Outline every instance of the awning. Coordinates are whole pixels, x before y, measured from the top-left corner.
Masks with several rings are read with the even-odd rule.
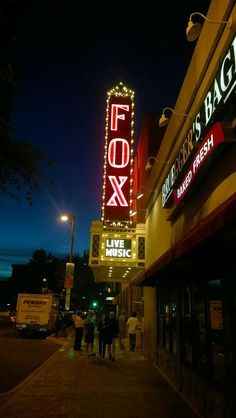
[[[198,245],[205,240],[214,234],[219,231],[236,218],[236,193],[235,193],[203,220],[183,238],[160,257],[133,281],[132,284],[138,286],[154,286],[157,280],[156,274]]]

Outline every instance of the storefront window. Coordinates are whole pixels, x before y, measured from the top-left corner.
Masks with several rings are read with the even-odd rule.
[[[192,309],[192,289],[191,284],[189,281],[187,284],[186,282],[183,291],[184,313],[184,322],[183,326],[184,334],[184,360],[188,363],[192,363],[192,349],[193,343],[192,339],[193,335]]]
[[[223,325],[222,302],[222,287],[221,280],[220,279],[216,280],[212,280],[208,282],[210,323],[209,325],[210,331],[210,345],[212,364],[212,376],[214,380],[220,383],[225,383],[225,365],[223,343]]]
[[[171,301],[170,308],[171,306],[170,315],[170,325],[171,329],[170,336],[171,340],[170,341],[171,351],[176,354],[177,354],[177,291],[176,289],[172,289],[171,297]]]
[[[161,294],[160,299],[160,314],[159,312],[160,317],[159,322],[159,328],[160,342],[163,347],[164,348],[168,350],[169,350],[169,304],[167,303],[166,296],[165,294]]]
[[[198,280],[196,279],[194,286],[194,320],[195,326],[193,356],[193,361],[194,365],[198,372],[204,374],[206,377],[207,373],[207,355],[206,332],[206,293],[204,281]]]
[[[221,383],[225,383],[225,366],[223,344],[223,335],[222,292],[221,280],[210,280],[207,282],[198,277],[196,277],[191,280],[185,280],[183,290],[184,317],[183,318],[183,346],[184,362],[188,364],[195,369],[197,373]]]
[[[170,312],[169,301],[167,300],[165,300],[164,311],[164,319],[165,325],[164,323],[165,329],[165,336],[166,334],[165,343],[165,347],[168,351],[169,350],[170,344],[170,315],[169,317]]]
[[[195,279],[187,280],[184,287],[184,291],[183,295],[184,299],[184,358],[185,362],[192,366],[198,373],[207,376],[208,372],[207,353],[206,328],[206,286],[201,278],[197,276]]]
[[[207,371],[207,357],[206,334],[206,293],[203,280],[199,277],[196,278],[191,280],[186,280],[184,284],[183,294],[184,310],[184,322],[183,326],[184,332],[184,361],[194,368],[200,373],[206,375]]]
[[[159,289],[159,325],[158,334],[159,340],[162,346],[167,350],[176,354],[177,352],[177,337],[176,324],[177,302],[177,290],[172,288],[171,293],[166,288]]]

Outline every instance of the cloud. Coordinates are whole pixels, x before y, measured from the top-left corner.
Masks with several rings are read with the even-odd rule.
[[[3,279],[3,280],[8,278],[11,277],[12,271],[12,264],[24,264],[28,262],[32,255],[32,249],[28,250],[24,249],[1,249],[0,247],[0,280]]]
[[[12,249],[0,248],[0,280],[5,280],[12,276],[12,264],[27,264],[32,257],[33,253],[34,253],[35,249],[30,248]],[[60,258],[64,258],[65,254],[66,253],[60,253],[58,252],[53,254],[45,249],[46,252],[50,253],[56,257]],[[68,248],[68,252],[69,254],[69,250]]]

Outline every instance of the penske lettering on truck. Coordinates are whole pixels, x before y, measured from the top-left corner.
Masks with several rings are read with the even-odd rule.
[[[46,305],[47,301],[43,300],[45,301],[39,300],[25,300],[24,299],[23,304],[32,305],[39,305],[43,306],[41,305]]]

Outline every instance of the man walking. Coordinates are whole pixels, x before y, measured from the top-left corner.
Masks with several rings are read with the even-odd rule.
[[[77,351],[82,351],[81,345],[82,343],[83,334],[84,326],[84,321],[83,316],[81,312],[80,312],[74,316],[75,335],[74,346],[74,350]]]
[[[139,322],[137,318],[137,312],[135,311],[133,311],[127,322],[128,333],[129,337],[130,347],[130,351],[134,351],[136,346],[136,338],[137,330]]]

